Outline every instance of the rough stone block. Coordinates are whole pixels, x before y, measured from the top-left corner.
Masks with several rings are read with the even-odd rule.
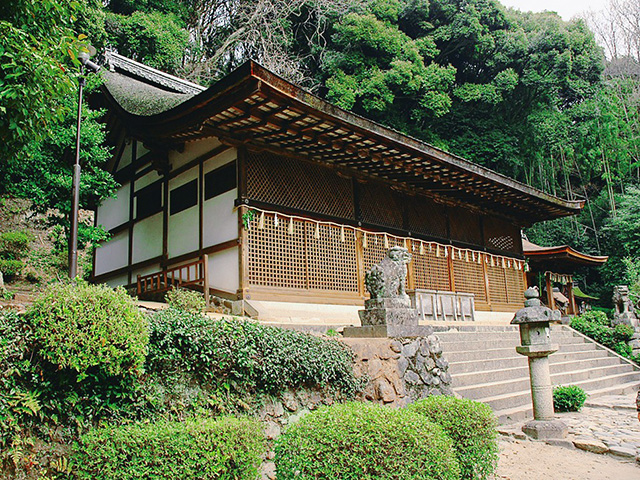
[[[620,446],[611,446],[609,449],[609,453],[623,458],[635,459],[636,455],[636,453],[634,449],[622,447]]]
[[[522,428],[523,432],[532,438],[539,440],[558,439],[562,439],[566,438],[568,432],[568,428],[562,421],[552,420],[547,421],[543,420],[533,420],[526,423]]]
[[[587,438],[579,437],[574,439],[573,443],[576,448],[598,454],[606,453],[609,449],[604,443],[594,438]]]

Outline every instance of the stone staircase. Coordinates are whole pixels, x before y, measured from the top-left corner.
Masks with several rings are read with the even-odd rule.
[[[516,353],[515,348],[520,343],[518,327],[508,326],[465,326],[453,327],[437,326],[436,335],[440,338],[445,357],[448,361],[454,392],[462,397],[484,402],[491,406],[502,424],[516,422],[533,416],[531,404],[530,384],[527,358]],[[551,332],[552,343],[560,345],[559,351],[550,356],[551,381],[555,385],[577,385],[584,389],[591,398],[606,395],[629,393],[640,386],[640,368],[609,350],[566,326],[553,326]]]

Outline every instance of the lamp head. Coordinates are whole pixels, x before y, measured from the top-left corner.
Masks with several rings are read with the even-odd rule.
[[[95,54],[96,52],[95,48],[91,46],[87,47],[89,48],[83,49],[78,53],[77,57],[80,63],[91,70],[95,73],[99,71],[101,67],[95,63],[90,60],[91,56]]]

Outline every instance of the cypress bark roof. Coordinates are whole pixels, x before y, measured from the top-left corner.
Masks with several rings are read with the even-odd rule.
[[[407,188],[420,191],[446,203],[461,204],[507,217],[521,226],[578,213],[585,202],[563,200],[401,133],[337,107],[279,77],[253,61],[249,61],[205,90],[195,93],[179,86],[169,87],[148,72],[142,73],[144,65],[138,63],[133,72],[120,68],[120,73],[107,73],[104,89],[109,105],[130,135],[150,145],[178,146],[187,141],[214,136],[222,138],[228,143],[273,151],[287,151],[301,158],[352,170],[398,183]]]

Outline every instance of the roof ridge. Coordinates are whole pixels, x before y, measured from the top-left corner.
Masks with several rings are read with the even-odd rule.
[[[146,65],[119,54],[112,50],[105,51],[105,59],[110,71],[114,71],[118,69],[141,78],[153,84],[172,90],[177,93],[192,94],[197,94],[208,89],[200,85],[161,71],[152,67]]]

